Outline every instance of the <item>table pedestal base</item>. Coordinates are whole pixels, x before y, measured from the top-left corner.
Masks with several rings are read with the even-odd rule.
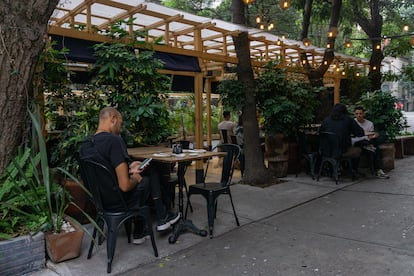
[[[168,239],[169,243],[171,244],[175,243],[180,235],[185,233],[188,232],[204,237],[209,233],[205,230],[198,229],[192,222],[191,220],[187,220],[181,219],[174,227],[174,229],[172,234]]]

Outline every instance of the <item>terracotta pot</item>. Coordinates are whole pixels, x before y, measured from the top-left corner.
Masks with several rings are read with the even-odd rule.
[[[83,229],[72,223],[72,224],[76,231],[72,232],[65,232],[56,234],[49,232],[45,233],[46,251],[50,259],[55,263],[56,263],[71,259],[78,257],[80,255],[82,242],[84,233]]]

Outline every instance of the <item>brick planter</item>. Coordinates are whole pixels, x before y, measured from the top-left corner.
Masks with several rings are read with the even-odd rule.
[[[24,275],[45,268],[46,259],[44,234],[40,232],[34,235],[27,235],[14,238],[10,240],[0,241],[0,275]]]

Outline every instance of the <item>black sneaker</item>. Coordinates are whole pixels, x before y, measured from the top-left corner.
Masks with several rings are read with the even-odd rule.
[[[158,222],[157,227],[157,231],[163,231],[167,229],[172,225],[176,223],[180,218],[180,214],[179,212],[177,213],[167,213],[166,217],[162,220]]]

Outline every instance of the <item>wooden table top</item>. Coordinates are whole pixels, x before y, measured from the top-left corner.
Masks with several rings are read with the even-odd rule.
[[[206,159],[215,156],[224,156],[227,154],[224,152],[215,152],[207,151],[203,149],[185,150],[180,154],[173,154],[171,148],[165,147],[153,146],[155,147],[146,147],[128,148],[128,153],[132,159],[137,160],[142,160],[148,158],[152,158],[154,160],[166,163],[172,163],[189,161],[200,160]]]

